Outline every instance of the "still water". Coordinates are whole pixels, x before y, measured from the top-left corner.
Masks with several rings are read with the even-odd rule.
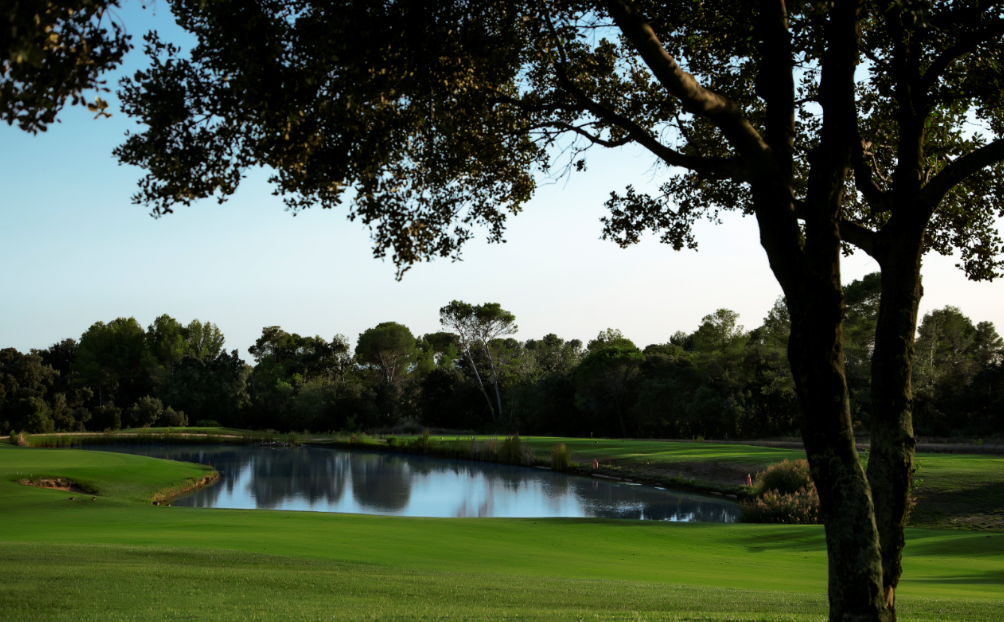
[[[174,505],[212,508],[289,510],[432,517],[591,517],[671,521],[736,522],[739,507],[723,499],[670,490],[579,476],[570,476],[532,468],[387,453],[315,447],[277,448],[224,445],[178,445],[164,444],[93,446],[88,448],[213,465],[222,475],[216,484],[175,500]]]

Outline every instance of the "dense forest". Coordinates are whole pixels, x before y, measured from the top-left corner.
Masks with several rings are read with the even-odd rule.
[[[416,337],[404,325],[386,321],[360,334],[354,351],[342,334],[329,340],[289,333],[277,326],[266,327],[249,351],[253,364],[224,349],[224,336],[216,325],[195,320],[186,325],[164,314],[145,329],[133,318],[94,323],[78,340],[70,339],[24,354],[12,348],[0,350],[0,426],[4,432],[87,431],[151,426],[220,425],[251,429],[316,430],[440,429],[586,436],[684,438],[748,438],[796,434],[799,427],[798,406],[786,357],[789,323],[784,299],[779,299],[758,328],[746,331],[735,313],[724,308],[707,315],[693,332],[678,331],[665,343],[640,348],[619,330],[608,329],[586,344],[549,334],[539,339],[517,340],[515,317],[495,303],[476,305],[455,301],[439,310],[443,331]],[[972,323],[959,309],[951,306],[926,314],[918,331],[914,373],[915,429],[922,435],[992,435],[1004,432],[1004,345],[991,322]],[[846,312],[844,327],[847,372],[855,429],[866,435],[869,427],[870,364],[880,289],[878,273],[845,286]]]

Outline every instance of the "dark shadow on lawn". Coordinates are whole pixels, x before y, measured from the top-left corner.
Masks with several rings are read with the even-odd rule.
[[[935,490],[929,492],[922,489],[917,494],[917,503],[911,514],[911,523],[920,526],[958,522],[966,525],[976,525],[981,524],[998,528],[1004,527],[1004,482],[993,482],[960,491],[942,492]]]

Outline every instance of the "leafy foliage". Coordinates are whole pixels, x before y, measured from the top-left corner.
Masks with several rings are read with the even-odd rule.
[[[116,20],[115,11],[120,8],[120,0],[19,0],[5,3],[0,10],[0,53],[3,59],[0,68],[0,117],[10,125],[17,123],[20,129],[33,133],[47,130],[69,98],[73,104],[84,105],[98,116],[106,116],[107,103],[98,96],[93,103],[86,102],[82,92],[90,90],[106,91],[100,78],[102,74],[118,66],[131,47],[130,37]]]
[[[753,490],[754,498],[741,504],[740,521],[754,523],[816,524],[820,522],[819,498],[811,477],[808,462],[804,460],[791,461],[785,460],[780,463],[772,465],[757,475]]]

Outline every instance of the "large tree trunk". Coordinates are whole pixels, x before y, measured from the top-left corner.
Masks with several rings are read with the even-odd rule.
[[[791,242],[797,224],[764,209],[757,212],[762,244],[767,252],[771,267],[784,291],[791,318],[791,331],[788,352],[803,420],[802,433],[813,480],[818,491],[828,550],[829,570],[828,590],[830,621],[888,621],[888,613],[884,598],[881,554],[870,488],[855,447],[846,382],[841,324],[844,310],[840,271],[840,240],[835,219],[815,212],[806,222],[805,236],[797,246]],[[762,201],[773,200],[769,193],[759,196]]]
[[[911,379],[918,308],[922,292],[920,274],[923,231],[901,232],[890,226],[891,231],[884,231],[876,251],[882,271],[882,291],[872,363],[872,387],[871,448],[867,472],[873,495],[876,521],[881,543],[885,597],[893,620],[895,616],[895,589],[902,572],[901,560],[904,543],[904,531],[909,511],[915,444],[912,422],[913,401]]]
[[[803,416],[803,437],[813,479],[818,491],[829,556],[829,586],[830,620],[886,620],[883,594],[881,557],[870,489],[856,451],[849,409],[849,398],[845,379],[840,320],[843,308],[838,269],[831,283],[821,279],[805,284],[797,301],[788,300],[792,318],[792,329],[789,352]]]

